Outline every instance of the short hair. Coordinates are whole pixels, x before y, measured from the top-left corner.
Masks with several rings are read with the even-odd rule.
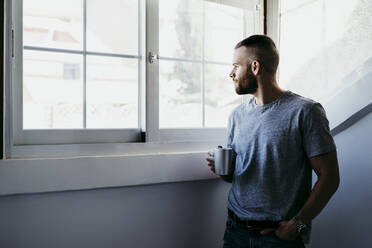
[[[265,35],[253,35],[239,42],[235,47],[235,50],[243,46],[247,48],[252,48],[252,53],[255,58],[254,59],[258,60],[265,71],[272,74],[275,74],[278,67],[279,61],[279,54],[275,44],[273,40],[269,37]]]

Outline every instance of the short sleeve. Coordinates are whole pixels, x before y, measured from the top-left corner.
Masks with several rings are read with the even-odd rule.
[[[302,130],[303,138],[303,143],[304,149],[308,158],[314,157],[323,154],[330,152],[336,149],[334,141],[330,131],[329,124],[325,111],[320,103],[314,103],[305,113],[303,117],[304,118]]]

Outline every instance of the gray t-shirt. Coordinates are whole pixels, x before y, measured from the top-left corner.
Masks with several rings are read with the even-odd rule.
[[[227,147],[232,147],[236,160],[232,186],[228,198],[228,208],[242,219],[257,220],[270,220],[275,221],[288,220],[297,214],[308,198],[312,188],[312,169],[308,158],[330,152],[336,149],[333,139],[330,133],[329,124],[324,110],[320,104],[310,99],[298,95],[288,90],[274,101],[263,105],[257,105],[253,96],[248,103],[244,103],[235,108],[229,117]],[[309,234],[303,237],[307,243]]]

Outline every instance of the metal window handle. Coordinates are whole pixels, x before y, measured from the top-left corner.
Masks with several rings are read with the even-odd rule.
[[[149,63],[151,64],[155,62],[157,60],[159,60],[159,55],[152,52],[149,52],[149,57],[148,55]]]

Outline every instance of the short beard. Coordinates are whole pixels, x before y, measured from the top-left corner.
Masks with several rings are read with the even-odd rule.
[[[257,91],[258,87],[257,78],[252,74],[254,73],[247,72],[247,73],[240,81],[239,79],[238,85],[235,89],[235,90],[238,95],[251,94],[255,93]]]

